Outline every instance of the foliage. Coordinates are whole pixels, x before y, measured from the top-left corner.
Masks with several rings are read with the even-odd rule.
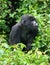
[[[26,0],[0,0],[0,65],[49,65],[50,63],[50,0],[28,0],[30,1]],[[30,14],[34,16],[35,16],[35,17],[37,20],[39,27],[38,28],[39,30],[38,35],[35,39],[33,44],[32,42],[32,46],[33,46],[31,51],[27,52],[29,53],[22,52],[22,49],[24,46],[22,43],[20,48],[19,45],[15,45],[9,46],[7,40],[4,38],[7,38],[7,35],[9,35],[11,28],[15,23],[19,21],[19,20],[23,14]]]

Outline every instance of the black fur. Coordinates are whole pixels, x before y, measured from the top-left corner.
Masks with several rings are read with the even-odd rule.
[[[9,44],[14,44],[21,43],[21,42],[26,45],[26,49],[27,51],[31,49],[31,45],[33,41],[33,40],[37,34],[38,32],[38,25],[35,18],[33,16],[29,15],[24,15],[21,17],[21,21],[13,26],[11,31],[10,34],[9,40]]]

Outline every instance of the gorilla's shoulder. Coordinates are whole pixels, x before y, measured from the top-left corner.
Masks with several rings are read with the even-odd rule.
[[[21,23],[19,23],[15,24],[13,27],[12,25],[12,29],[19,29],[17,28],[21,27]]]

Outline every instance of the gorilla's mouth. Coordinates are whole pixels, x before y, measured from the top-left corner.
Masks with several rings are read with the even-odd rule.
[[[36,21],[32,21],[32,25],[36,27],[38,26],[37,22]]]

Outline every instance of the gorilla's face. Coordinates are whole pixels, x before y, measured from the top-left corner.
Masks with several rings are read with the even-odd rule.
[[[26,28],[27,28],[32,31],[34,31],[38,30],[38,25],[34,17],[32,16],[27,15],[22,17],[22,22]]]

